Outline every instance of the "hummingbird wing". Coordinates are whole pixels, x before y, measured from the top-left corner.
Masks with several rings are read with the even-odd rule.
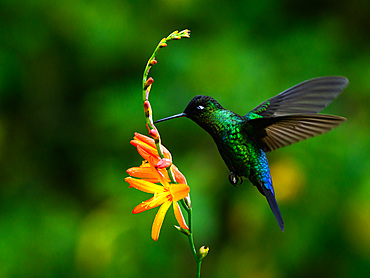
[[[243,127],[243,131],[247,133],[247,136],[253,140],[258,146],[261,149],[265,152],[269,152],[292,144],[324,133],[329,131],[347,119],[337,116],[321,114],[309,114],[307,115],[295,115],[267,118],[259,118],[247,121]]]
[[[290,88],[275,96],[263,102],[247,114],[244,117],[248,120],[261,117],[272,117],[296,114],[311,114],[318,113],[333,101],[343,90],[348,84],[348,79],[340,76],[328,76],[311,79],[303,82]]]
[[[262,103],[243,117],[247,120],[244,129],[248,136],[253,139],[262,150],[266,152],[272,151],[277,149],[326,132],[337,126],[346,119],[338,116],[320,115],[316,114],[332,102],[343,90],[348,84],[348,79],[340,76],[329,76],[311,79],[303,82],[277,95]]]

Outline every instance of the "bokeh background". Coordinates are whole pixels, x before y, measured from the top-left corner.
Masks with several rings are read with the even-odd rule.
[[[290,0],[231,1],[191,0],[123,1],[115,0],[93,1],[75,0],[53,1],[1,0],[0,8],[0,277],[195,277],[195,265],[186,238],[174,229],[175,219],[171,211],[167,214],[158,243],[150,239],[150,231],[156,210],[133,215],[130,210],[149,195],[127,187],[125,169],[141,164],[141,157],[129,142],[135,131],[147,134],[142,107],[141,92],[142,72],[149,57],[160,39],[175,30],[189,28],[192,32],[191,39],[171,42],[157,57],[158,63],[150,73],[155,80],[150,98],[156,119],[182,112],[190,99],[197,94],[212,95],[225,107],[243,115],[266,99],[304,80],[325,75],[344,75],[350,80],[348,89],[323,112],[347,117],[348,121],[329,133],[268,154],[278,202],[285,222],[285,233],[280,230],[264,198],[247,180],[236,189],[228,183],[228,172],[210,136],[188,119],[179,119],[158,125],[165,146],[172,152],[175,163],[186,176],[191,189],[196,244],[210,246],[210,252],[203,265],[202,277],[366,277],[370,272],[370,147],[369,138],[370,70],[370,2],[365,0],[346,1]]]

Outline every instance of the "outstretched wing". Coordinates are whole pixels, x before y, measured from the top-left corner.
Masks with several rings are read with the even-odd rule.
[[[303,82],[291,88],[286,90],[262,103],[244,116],[248,120],[261,117],[267,118],[272,117],[283,116],[297,114],[314,114],[319,112],[333,101],[343,90],[348,84],[348,79],[340,76],[327,76],[311,79]]]
[[[249,137],[265,152],[269,152],[292,144],[324,133],[329,131],[340,124],[347,119],[342,117],[322,114],[312,114],[308,115],[295,115],[267,118],[259,118],[246,122],[243,128]]]

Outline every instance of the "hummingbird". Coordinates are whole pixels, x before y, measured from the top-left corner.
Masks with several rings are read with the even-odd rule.
[[[155,123],[181,117],[189,118],[210,134],[216,144],[222,158],[230,171],[229,178],[230,183],[235,186],[242,183],[244,178],[248,178],[253,185],[257,187],[260,193],[265,196],[281,230],[284,231],[284,223],[276,200],[266,153],[327,132],[347,120],[343,117],[318,113],[333,101],[343,90],[348,84],[348,79],[340,76],[326,76],[308,80],[298,84],[263,102],[248,113],[242,116],[223,108],[213,97],[202,95],[197,95],[187,105],[183,113],[158,120]]]

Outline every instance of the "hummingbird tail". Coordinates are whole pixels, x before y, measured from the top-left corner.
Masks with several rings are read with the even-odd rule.
[[[273,213],[278,223],[281,230],[284,231],[284,225],[282,217],[275,197],[273,193],[262,184],[261,183],[261,187],[264,194]]]

